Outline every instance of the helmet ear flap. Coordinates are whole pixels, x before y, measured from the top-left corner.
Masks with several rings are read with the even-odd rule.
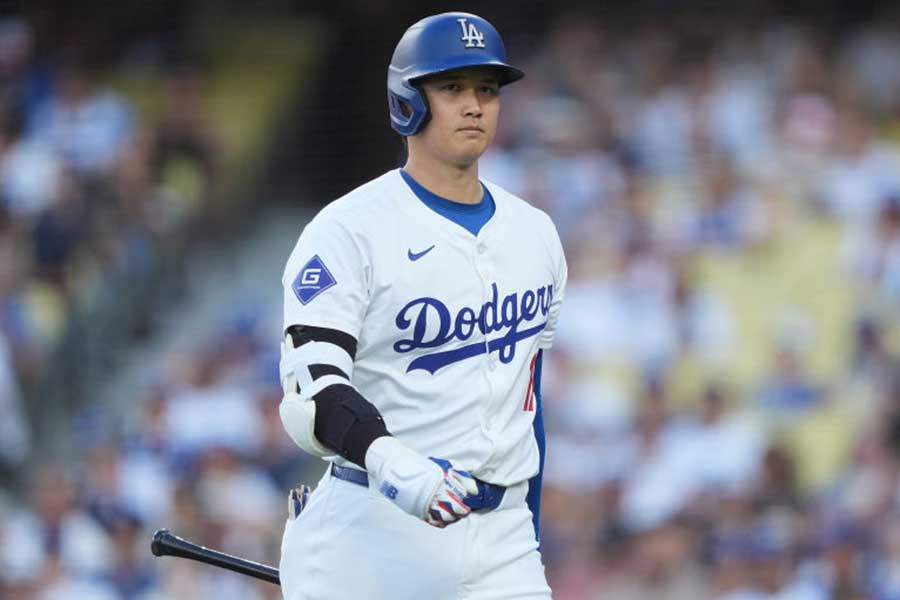
[[[399,92],[389,87],[388,94],[390,113],[393,127],[404,137],[414,135],[421,130],[430,118],[430,112],[428,100],[420,86],[412,82],[404,84]]]
[[[388,96],[389,100],[390,109],[392,113],[398,113],[408,118],[412,116],[412,109],[408,103],[397,95],[389,92]]]
[[[412,134],[413,135],[423,130],[429,122],[431,118],[430,104],[427,96],[422,86],[417,83],[413,83],[413,87],[417,90],[424,106],[424,115],[419,125]]]

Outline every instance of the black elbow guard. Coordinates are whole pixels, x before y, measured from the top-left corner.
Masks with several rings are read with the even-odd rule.
[[[365,469],[365,455],[369,446],[375,439],[390,434],[379,411],[354,388],[350,385],[336,384],[324,389],[313,397],[316,407],[316,413],[314,425],[314,434],[323,445],[339,454],[346,459]]]

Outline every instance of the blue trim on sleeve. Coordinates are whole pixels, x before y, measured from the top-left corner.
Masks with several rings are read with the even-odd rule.
[[[426,206],[469,231],[473,235],[477,236],[481,228],[488,222],[495,212],[495,201],[487,188],[482,183],[482,188],[484,192],[481,202],[474,204],[470,204],[453,201],[437,195],[426,189],[401,168],[400,173],[403,179],[416,195]]]
[[[539,452],[539,473],[529,480],[529,484],[526,502],[533,515],[533,523],[535,531],[535,535],[540,547],[540,526],[539,522],[541,497],[542,479],[544,468],[546,444],[542,411],[541,378],[543,350],[539,350],[537,355],[533,377],[533,388],[536,399],[536,412],[533,424],[534,433]]]

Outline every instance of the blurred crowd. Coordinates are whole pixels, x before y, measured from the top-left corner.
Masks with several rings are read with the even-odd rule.
[[[831,37],[813,28],[777,22],[751,28],[720,22],[646,26],[623,32],[597,20],[578,18],[559,23],[527,65],[523,88],[506,96],[500,145],[485,160],[482,174],[541,206],[554,217],[566,248],[570,274],[564,313],[544,384],[548,455],[544,494],[543,552],[555,598],[900,599],[900,234],[900,23],[879,22]],[[748,286],[770,286],[761,296],[789,296],[770,329],[749,336],[754,314],[774,305],[753,306],[713,276],[723,264]],[[805,267],[825,276],[811,289],[759,277],[759,269],[775,271],[813,242],[812,237],[834,240]],[[810,368],[818,344],[837,339],[828,370]],[[813,308],[846,297],[849,309],[825,320]],[[738,364],[755,353],[767,356],[750,374]]]
[[[113,348],[121,336],[137,341],[153,330],[153,294],[173,292],[146,288],[153,274],[170,269],[179,253],[203,241],[214,224],[216,201],[221,189],[220,142],[206,115],[203,73],[191,64],[141,56],[137,68],[152,71],[159,88],[159,110],[150,118],[139,113],[130,99],[107,81],[114,69],[133,60],[128,48],[106,47],[98,54],[86,29],[52,51],[39,51],[34,26],[23,17],[0,18],[0,475],[0,598],[131,598],[150,583],[141,559],[145,544],[134,546],[135,534],[163,507],[173,506],[177,492],[162,464],[124,454],[124,439],[150,453],[139,435],[114,437],[73,432],[72,440],[38,439],[53,412],[63,422],[83,408],[67,402],[88,380],[86,355],[98,344]],[[113,497],[121,462],[127,466],[129,497]],[[77,447],[69,460],[47,466],[48,451]],[[110,319],[117,330],[97,328]],[[30,490],[20,495],[22,482]]]
[[[216,192],[219,147],[202,108],[202,76],[189,66],[166,67],[158,76],[163,97],[161,113],[151,121],[142,121],[128,99],[103,80],[111,72],[109,56],[98,57],[85,50],[88,41],[78,38],[56,56],[36,53],[35,32],[25,19],[10,17],[0,20],[0,466],[17,466],[27,457],[34,442],[24,419],[23,394],[39,389],[41,376],[60,359],[60,350],[75,318],[88,318],[145,291],[134,285],[162,266],[165,245],[203,207],[206,213]],[[128,307],[136,317],[121,323],[125,335],[137,334],[148,325],[139,305]]]
[[[703,23],[677,28],[649,25],[622,32],[591,18],[561,20],[523,62],[527,78],[506,92],[497,147],[483,158],[482,174],[551,213],[566,247],[571,279],[556,344],[546,359],[543,395],[548,447],[542,518],[542,552],[558,600],[650,598],[739,600],[900,599],[900,244],[900,27],[881,24],[859,27],[832,38],[815,29],[775,22],[756,27]],[[24,498],[0,497],[0,596],[19,599],[144,600],[167,598],[260,599],[279,597],[275,587],[182,561],[153,559],[146,550],[151,530],[162,525],[212,547],[277,565],[287,490],[301,482],[313,483],[323,468],[291,445],[278,419],[277,351],[280,308],[237,312],[192,346],[160,357],[127,420],[85,409],[72,421],[73,463],[37,468]],[[181,160],[191,160],[204,197],[215,192],[215,135],[204,126],[194,79],[175,76],[166,90],[172,97],[164,118],[148,130],[125,99],[91,79],[75,64],[38,65],[31,57],[26,23],[0,23],[2,85],[0,163],[0,376],[0,460],[16,463],[31,445],[21,414],[17,379],[44,367],[73,303],[95,296],[98,278],[111,271],[141,269],[159,232],[184,225],[183,213],[197,202],[175,185]],[[837,232],[831,251],[812,259],[827,262],[830,286],[800,292],[848,296],[851,310],[828,322],[792,312],[764,337],[765,368],[729,378],[749,343],[746,308],[703,267],[757,259],[762,264],[805,252],[807,231]],[[839,331],[833,369],[814,370],[809,363],[825,328]],[[752,286],[759,270],[738,274]]]
[[[41,467],[28,489],[27,509],[0,506],[0,590],[9,598],[102,600],[200,598],[257,600],[279,597],[277,587],[180,560],[154,558],[148,550],[152,530],[165,526],[178,534],[237,555],[277,564],[280,538],[286,514],[286,491],[308,477],[316,462],[300,453],[284,433],[278,413],[281,391],[277,381],[278,346],[271,344],[273,324],[239,317],[199,345],[167,354],[153,370],[143,396],[129,398],[135,410],[122,420],[97,408],[81,411],[71,426],[80,454],[74,464]]]

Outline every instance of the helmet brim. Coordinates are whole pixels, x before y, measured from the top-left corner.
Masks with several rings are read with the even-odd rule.
[[[410,84],[420,83],[429,78],[457,71],[480,67],[487,67],[494,68],[497,72],[499,86],[504,86],[524,78],[525,73],[519,69],[503,62],[496,61],[494,62],[474,62],[471,64],[447,66],[447,67],[436,66],[425,70],[426,72],[421,75],[408,78]]]

